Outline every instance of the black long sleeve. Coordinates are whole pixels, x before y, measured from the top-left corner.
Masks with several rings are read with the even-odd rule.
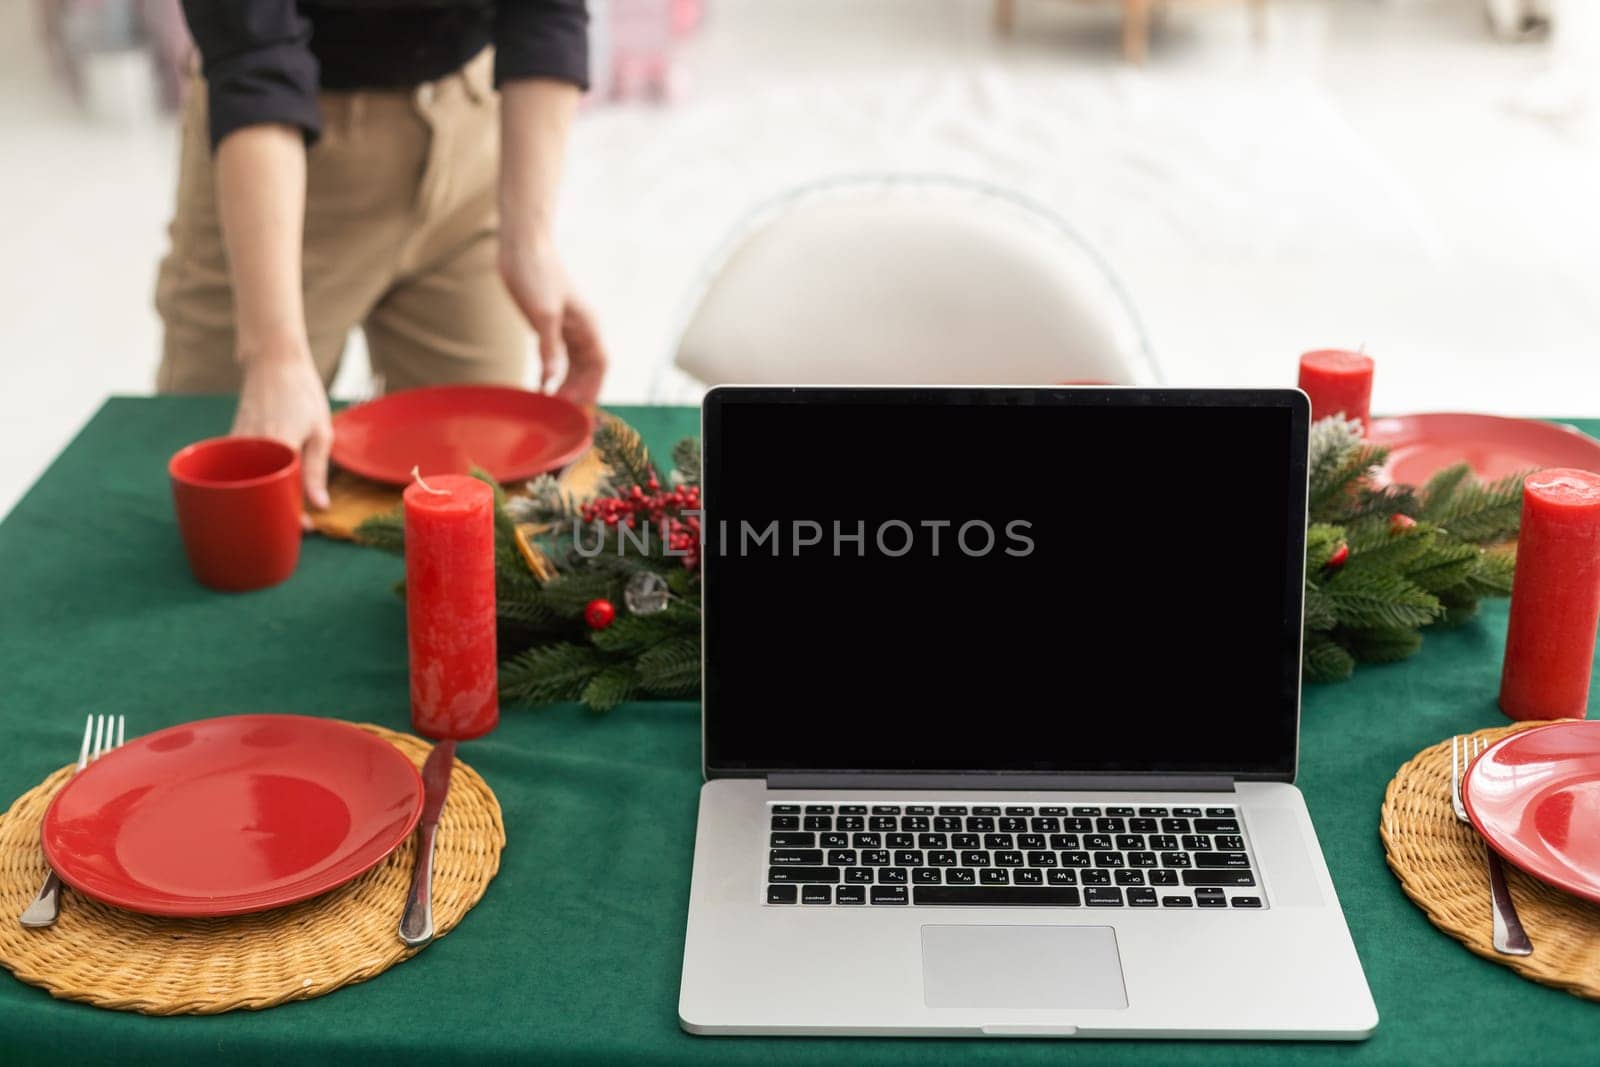
[[[401,88],[447,76],[492,42],[496,46],[495,84],[518,78],[552,78],[588,88],[587,10],[585,0],[443,0],[392,3],[364,0],[183,0],[183,9],[200,52],[207,81],[211,147],[242,126],[279,122],[303,129],[308,143],[316,141],[321,128],[316,99],[319,89]]]
[[[232,131],[249,125],[280,123],[301,127],[309,144],[320,134],[321,125],[315,97],[319,84],[319,65],[309,46],[312,24],[298,12],[294,0],[182,0],[185,16],[202,58],[202,70],[207,82],[210,138],[213,149]]]
[[[496,46],[495,81],[497,86],[516,78],[547,78],[569,82],[583,89],[588,89],[588,15],[585,0],[498,0],[495,11],[494,41]]]

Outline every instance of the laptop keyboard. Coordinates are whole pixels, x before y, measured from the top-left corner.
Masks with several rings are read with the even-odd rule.
[[[768,804],[770,827],[765,903],[778,906],[1007,906],[1261,909],[1265,905],[1236,810],[1233,806],[1070,805],[780,804]]]

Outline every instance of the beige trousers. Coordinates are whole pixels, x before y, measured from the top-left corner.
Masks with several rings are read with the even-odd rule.
[[[319,98],[324,133],[307,154],[307,193],[303,259],[304,302],[310,348],[325,385],[333,382],[350,329],[363,328],[374,373],[387,391],[448,381],[521,384],[531,335],[497,273],[498,98],[492,87],[490,51],[486,50],[453,75],[407,90],[322,93]],[[170,250],[160,265],[155,302],[166,328],[156,388],[165,393],[236,393],[242,372],[236,362],[232,291],[217,207],[203,83],[196,81],[185,108],[176,208],[170,227]]]

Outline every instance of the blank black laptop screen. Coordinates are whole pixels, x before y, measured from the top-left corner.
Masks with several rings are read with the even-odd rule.
[[[1307,409],[1295,391],[997,390],[810,390],[749,388],[713,390],[704,408],[705,760],[712,776],[784,771],[1183,772],[1290,778],[1295,768]]]

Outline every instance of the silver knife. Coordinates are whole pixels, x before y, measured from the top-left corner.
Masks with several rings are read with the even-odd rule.
[[[430,942],[435,934],[431,898],[432,864],[437,825],[449,788],[456,744],[454,739],[446,739],[438,743],[429,754],[422,768],[424,787],[424,807],[418,826],[417,859],[411,888],[398,931],[399,939],[408,946],[419,947]]]

